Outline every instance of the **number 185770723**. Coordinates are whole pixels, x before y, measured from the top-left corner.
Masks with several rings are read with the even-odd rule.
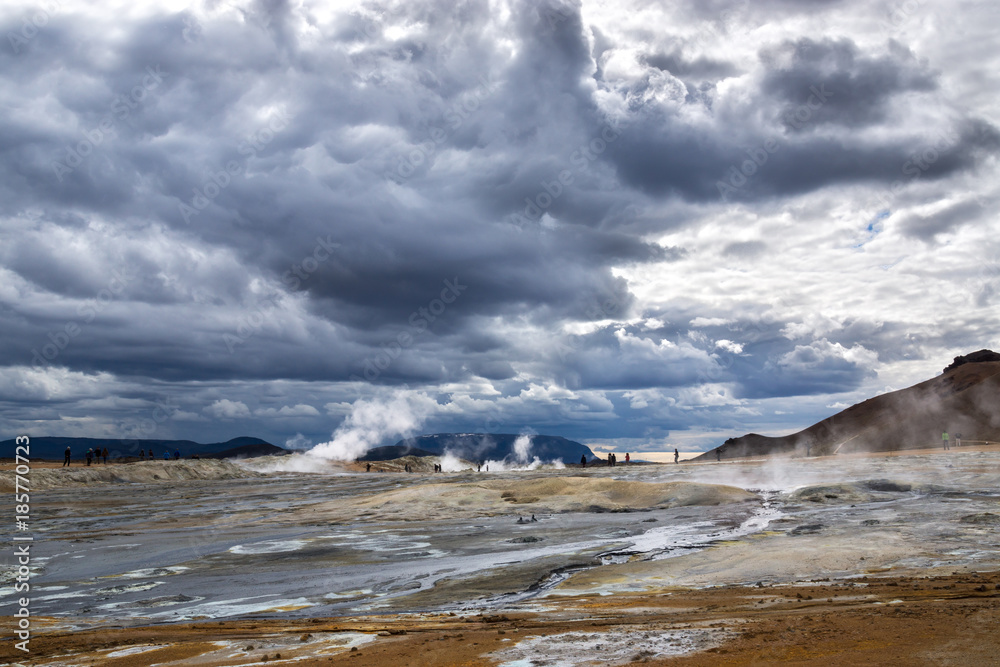
[[[28,476],[30,472],[29,462],[30,446],[29,436],[18,436],[15,442],[17,446],[15,452],[15,502],[18,503],[15,508],[16,518],[19,522],[29,520],[29,481]]]

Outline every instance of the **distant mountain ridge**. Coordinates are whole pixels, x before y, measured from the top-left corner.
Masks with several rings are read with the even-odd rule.
[[[258,438],[245,436],[237,437],[225,442],[203,444],[187,440],[90,438],[39,436],[30,438],[30,454],[33,459],[62,460],[67,446],[71,448],[73,460],[81,459],[88,449],[108,448],[110,458],[138,456],[140,448],[146,452],[152,449],[156,458],[162,458],[165,451],[171,455],[179,450],[183,458],[187,458],[195,454],[205,458],[234,458],[289,453],[288,451]],[[14,457],[15,439],[0,441],[0,456]]]
[[[377,448],[370,450],[367,455],[383,455],[376,450],[381,450],[401,456],[419,450],[435,455],[442,455],[447,451],[462,459],[470,461],[501,460],[516,460],[517,456],[513,445],[520,436],[516,434],[444,433],[413,437],[401,440],[392,447],[391,452],[386,448]],[[531,435],[531,446],[526,460],[530,461],[536,456],[543,461],[560,460],[565,463],[578,463],[584,454],[588,460],[595,458],[594,453],[587,446],[560,436],[540,435]],[[384,459],[361,459],[365,460],[386,460]]]
[[[850,407],[799,432],[786,436],[770,437],[752,433],[728,440],[722,445],[692,460],[715,460],[717,453],[723,459],[777,455],[826,455],[859,451],[891,451],[929,447],[942,447],[943,434],[948,433],[952,442],[959,433],[963,440],[1000,442],[1000,355],[990,350],[981,350],[955,359],[941,375],[907,388],[877,396]]]
[[[408,456],[424,457],[427,456],[438,456],[437,453],[417,448],[404,445],[391,445],[389,446],[382,446],[373,448],[357,459],[359,461],[387,461]]]

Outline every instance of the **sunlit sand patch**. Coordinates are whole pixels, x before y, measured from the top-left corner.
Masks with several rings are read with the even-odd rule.
[[[595,665],[622,665],[637,661],[679,656],[715,647],[733,635],[728,631],[713,629],[639,630],[619,627],[604,633],[573,632],[553,635],[527,637],[514,646],[492,653],[491,657],[501,662],[500,667],[530,667],[534,665],[545,665],[549,667],[570,667]]]
[[[241,467],[230,461],[201,459],[153,462],[146,462],[139,464],[85,467],[62,470],[58,468],[33,470],[32,475],[32,488],[39,490],[100,484],[144,484],[156,482],[183,482],[187,481],[241,479],[263,477],[261,473]],[[14,491],[14,471],[0,471],[0,490]]]
[[[276,661],[284,662],[301,660],[320,655],[330,656],[339,654],[375,641],[378,636],[373,633],[346,632],[342,633],[307,633],[301,636],[275,635],[258,636],[250,639],[213,641],[216,649],[201,655],[193,664],[222,665],[243,665],[272,664]],[[281,658],[275,658],[280,653]]]
[[[376,641],[378,635],[374,634],[349,632],[347,633],[342,633],[323,635],[317,635],[314,641],[309,643],[311,647],[321,643],[324,648],[316,648],[315,654],[329,654],[338,653]]]
[[[515,512],[612,512],[688,506],[707,506],[750,501],[760,498],[757,494],[732,486],[683,482],[647,482],[588,477],[559,476],[536,479],[492,479],[476,482],[434,483],[395,489],[352,500],[321,503],[316,506],[317,511],[355,517],[363,514],[375,519],[408,521],[451,518],[469,514],[485,516]]]
[[[104,658],[116,658],[139,654],[168,647],[168,645],[162,644],[157,645],[151,645],[135,646],[123,649],[114,650],[104,655]]]

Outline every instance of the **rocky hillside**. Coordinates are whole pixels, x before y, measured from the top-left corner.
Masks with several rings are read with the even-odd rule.
[[[952,439],[959,433],[965,441],[1000,441],[1000,355],[989,350],[982,350],[956,359],[941,375],[911,387],[871,398],[794,434],[778,437],[751,434],[727,440],[723,445],[692,460],[715,460],[717,450],[723,459],[753,456],[792,455],[826,455],[859,451],[888,451],[941,446],[943,433],[947,432]]]

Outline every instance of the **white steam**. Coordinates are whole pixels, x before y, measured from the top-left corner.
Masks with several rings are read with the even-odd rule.
[[[526,434],[521,434],[515,441],[513,445],[515,456],[518,462],[524,463],[528,462],[530,452],[532,445],[532,439],[530,435]]]
[[[329,460],[315,458],[305,453],[293,453],[282,456],[265,456],[242,460],[237,463],[241,466],[258,472],[269,473],[287,472],[306,473],[347,474],[341,466]]]
[[[386,439],[405,437],[412,434],[438,407],[437,402],[425,394],[399,390],[385,397],[358,400],[352,405],[350,413],[332,435],[332,440],[317,445],[306,453],[311,456],[342,461],[352,461],[363,455],[371,448],[382,445]]]
[[[529,462],[512,462],[501,460],[488,460],[483,463],[482,471],[491,473],[496,472],[519,471],[524,471],[535,470],[541,467],[556,469],[564,469],[565,467],[562,461],[558,459],[548,462],[544,462],[536,456]]]
[[[440,458],[440,464],[443,472],[458,472],[472,469],[473,467],[470,463],[461,459],[450,450],[446,450]]]
[[[285,448],[294,451],[299,451],[308,449],[313,445],[312,441],[302,434],[297,432],[294,437],[287,439],[285,443]]]

